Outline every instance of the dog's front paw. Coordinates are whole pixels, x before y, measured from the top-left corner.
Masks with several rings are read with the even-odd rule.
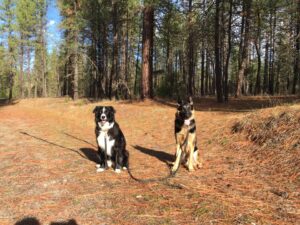
[[[121,173],[121,170],[119,169],[115,169],[116,174],[117,173]]]
[[[191,172],[195,171],[194,167],[193,166],[188,168],[189,172]]]
[[[173,173],[177,171],[177,167],[173,166],[171,169],[172,174]]]
[[[100,164],[96,164],[96,168],[100,168],[102,166]]]
[[[95,171],[97,172],[101,172],[105,171],[105,168],[101,167],[100,167]]]
[[[202,163],[198,163],[196,167],[198,168],[196,169],[199,169],[203,167],[203,164]]]

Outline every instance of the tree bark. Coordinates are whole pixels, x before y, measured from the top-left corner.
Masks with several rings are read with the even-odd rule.
[[[78,33],[79,31],[75,28],[74,32],[73,36],[74,35],[73,40],[74,44],[73,57],[73,100],[77,100],[79,98],[78,87],[79,78],[78,63],[78,47],[79,42],[78,38],[79,34]],[[76,1],[74,1],[74,6],[75,18],[77,18],[78,4],[78,2]]]
[[[224,73],[224,98],[225,102],[228,102],[228,97],[229,93],[228,86],[228,80],[229,66],[231,51],[232,46],[231,35],[231,28],[232,16],[233,0],[230,0],[229,5],[230,3],[229,10],[229,14],[227,36],[227,51],[225,64]]]
[[[142,68],[141,89],[141,99],[149,98],[153,98],[152,74],[153,72],[153,62],[152,58],[153,52],[153,40],[154,18],[154,8],[152,5],[148,5],[144,7],[143,16],[143,23],[142,44]]]
[[[275,39],[276,19],[276,10],[274,10],[273,14],[272,14],[270,22],[271,32],[271,41],[270,45],[271,49],[270,50],[270,54],[269,77],[269,93],[270,95],[274,95],[274,87],[275,71],[274,67],[275,67],[274,63],[275,59]]]
[[[24,44],[22,43],[20,43],[20,88],[21,98],[24,98],[24,66],[23,68],[24,64]],[[23,40],[23,36],[21,33],[21,40]]]
[[[216,0],[216,6],[215,25],[215,71],[216,83],[217,101],[220,103],[224,102],[223,101],[222,79],[222,73],[220,55],[220,48],[221,50],[220,41],[220,0]]]
[[[261,79],[260,75],[261,71],[261,60],[260,47],[261,49],[260,44],[261,46],[260,41],[261,40],[257,40],[257,43],[256,41],[255,46],[257,54],[257,73],[256,78],[255,89],[254,93],[255,95],[259,95],[261,92]]]
[[[28,88],[27,86],[28,90],[28,96],[30,99],[31,95],[31,68],[30,70],[31,66],[31,50],[29,45],[27,48],[27,74]],[[35,85],[37,88],[38,84],[38,80],[36,77]],[[35,97],[37,97],[36,95]]]
[[[269,38],[267,34],[266,38],[265,53],[264,67],[264,71],[263,88],[263,92],[264,94],[268,93],[269,79]]]
[[[137,88],[138,83],[139,71],[140,73],[139,68],[140,61],[139,63],[140,53],[140,48],[141,34],[140,36],[141,32],[141,26],[138,27],[140,27],[139,32],[138,38],[137,51],[136,55],[135,68],[135,72],[134,89],[134,94],[137,95],[138,95],[138,86]]]
[[[257,55],[257,71],[255,87],[254,95],[258,95],[261,94],[261,74],[260,76],[261,70],[261,52],[260,54],[261,48],[261,20],[260,9],[257,9],[257,36],[255,42],[255,47]]]
[[[300,77],[299,76],[300,72],[299,71],[300,51],[300,14],[300,1],[297,1],[297,20],[296,25],[295,42],[295,51],[294,68],[294,74],[292,88],[292,94],[296,94],[296,88],[298,80],[300,81]],[[300,87],[299,89],[300,92]],[[298,85],[300,86],[300,84]]]
[[[241,49],[241,59],[238,74],[237,80],[237,84],[236,97],[240,97],[242,94],[242,88],[244,81],[245,77],[245,73],[247,62],[248,53],[249,39],[250,24],[250,20],[251,6],[252,0],[245,0],[244,2],[245,10],[243,10],[245,14],[245,28],[244,35],[241,35],[242,40]]]
[[[117,79],[118,71],[117,73],[118,55],[118,29],[117,27],[118,23],[117,19],[118,21],[117,15],[118,17],[117,6],[117,1],[115,0],[112,1],[112,5],[113,11],[112,9],[113,27],[113,36],[112,62],[110,78],[109,85],[109,98],[111,99],[112,97],[113,81]]]
[[[194,92],[194,59],[194,37],[192,19],[192,10],[193,4],[192,0],[189,0],[188,19],[189,32],[188,41],[188,64],[188,94],[191,96],[193,96]]]
[[[204,88],[205,72],[205,53],[204,42],[202,43],[201,56],[201,85],[200,83],[201,96],[204,96],[205,95]]]

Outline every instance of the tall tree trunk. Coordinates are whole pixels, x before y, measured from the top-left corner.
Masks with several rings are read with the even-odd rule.
[[[206,57],[205,72],[205,93],[206,95],[209,94],[210,90],[209,89],[209,70],[210,66],[209,66],[210,64],[208,55],[208,51],[206,48]]]
[[[148,98],[153,98],[153,88],[152,84],[153,62],[152,58],[153,52],[153,48],[154,16],[154,7],[151,5],[146,5],[143,11],[143,23],[142,44],[142,67],[141,88],[141,99]]]
[[[231,38],[232,16],[233,0],[230,0],[229,5],[230,3],[229,10],[229,17],[228,21],[227,36],[228,40],[227,41],[227,51],[225,64],[224,73],[224,98],[225,102],[228,102],[228,97],[229,93],[228,88],[228,78],[230,57],[231,53],[232,44]]]
[[[125,69],[125,79],[128,86],[130,78],[129,75],[130,60],[129,53],[129,15],[128,8],[127,6],[126,17],[126,38],[125,55],[126,62]]]
[[[274,87],[275,71],[274,67],[275,55],[275,41],[276,35],[275,37],[276,30],[275,32],[276,26],[276,10],[273,11],[274,15],[272,14],[270,22],[271,32],[271,39],[270,48],[271,46],[270,53],[270,60],[269,71],[270,69],[269,76],[269,94],[274,95]]]
[[[137,51],[136,56],[137,54],[135,64],[135,73],[134,90],[134,95],[138,95],[138,86],[137,88],[139,73],[140,75],[139,67],[140,61],[139,63],[140,53],[140,49],[141,33],[141,26],[140,26],[138,38]]]
[[[127,81],[126,80],[126,68],[127,64],[126,49],[126,26],[123,25],[122,29],[121,46],[121,60],[120,73],[119,80],[123,82]]]
[[[74,72],[73,85],[73,100],[77,100],[79,96],[78,89],[79,72],[78,71],[78,54],[76,50],[75,51],[75,52],[73,60],[73,68]],[[77,49],[77,48],[78,47],[74,48]]]
[[[205,59],[207,65],[207,55],[205,45],[205,39],[203,36],[201,40],[202,41],[201,52],[201,84],[200,88],[201,96],[205,96],[207,93],[205,89],[205,83],[207,78],[205,79],[206,72],[205,69]],[[205,13],[206,9],[206,0],[203,0],[203,13]],[[206,22],[204,19],[203,23],[203,27],[206,27]]]
[[[261,79],[260,75],[261,71],[261,59],[260,48],[261,50],[260,44],[261,46],[260,41],[259,37],[258,36],[259,41],[258,39],[256,43],[255,41],[255,45],[257,56],[257,73],[256,78],[255,89],[254,93],[255,95],[259,95],[261,92]]]
[[[166,14],[167,20],[167,25],[168,23],[166,34],[166,66],[167,76],[166,80],[168,85],[169,83],[168,90],[169,88],[168,95],[170,97],[172,97],[174,88],[174,82],[173,63],[173,56],[174,58],[173,52],[173,48],[171,40],[171,30],[170,32],[171,26],[171,21],[172,5],[171,1],[168,1],[167,10],[167,16]]]
[[[30,46],[28,46],[27,51],[27,74],[28,88],[27,86],[28,90],[28,96],[30,99],[31,95],[31,78],[32,80],[31,75],[31,51]],[[35,85],[37,88],[38,84],[38,80],[36,77],[36,81]]]
[[[264,68],[264,72],[263,87],[263,92],[264,94],[268,93],[269,79],[269,37],[270,36],[266,35],[266,39],[265,52]]]
[[[194,37],[192,17],[192,10],[193,4],[192,0],[189,0],[189,4],[188,23],[189,28],[188,45],[188,86],[188,94],[191,96],[193,96],[194,92],[194,64],[195,66],[194,59],[195,61],[194,54]]]
[[[43,47],[46,47],[44,39],[43,41],[43,45],[42,60],[42,74],[43,90],[43,97],[47,97],[47,87],[46,72],[46,66],[47,68],[46,61],[46,48]]]
[[[170,46],[169,40],[168,39],[167,48],[167,57],[166,55],[167,61],[166,65],[167,73],[167,81],[170,85],[169,92],[169,96],[173,95],[172,94],[174,80],[173,77],[173,54],[172,50]]]
[[[220,52],[221,48],[220,43],[220,0],[216,0],[216,6],[215,25],[215,71],[216,83],[217,101],[220,103],[224,102],[223,101],[222,79],[222,72],[221,65]]]
[[[78,87],[79,78],[78,63],[78,52],[79,36],[78,32],[80,32],[75,28],[73,36],[74,39],[73,40],[74,47],[73,54],[73,91],[73,100],[77,100],[79,98]],[[75,18],[77,18],[78,8],[79,6],[77,1],[74,1],[74,4]]]
[[[20,43],[20,88],[21,98],[24,98],[24,44],[22,43]],[[23,40],[23,36],[21,33],[21,40]]]
[[[24,46],[21,42],[20,50],[21,48],[20,57],[20,88],[21,98],[24,98]]]
[[[117,28],[118,22],[117,2],[118,1],[114,0],[112,1],[112,5],[113,11],[112,9],[113,27],[113,37],[112,62],[110,79],[109,84],[109,98],[111,99],[112,97],[113,81],[119,78],[117,77],[118,73],[117,71],[118,63],[118,26]]]
[[[205,74],[205,53],[204,42],[202,42],[201,57],[201,85],[200,83],[201,96],[204,96],[205,94],[204,86]]]
[[[242,40],[243,41],[241,46],[239,47],[242,47],[241,52],[241,59],[239,68],[238,72],[237,83],[236,97],[240,97],[242,93],[242,86],[244,82],[245,77],[245,73],[247,62],[248,53],[249,39],[250,24],[250,20],[251,6],[252,0],[245,0],[244,3],[245,4],[243,8],[246,10],[243,10],[245,14],[245,30],[244,35],[241,36]]]
[[[261,94],[261,74],[260,76],[261,70],[261,19],[260,10],[258,7],[257,12],[257,36],[254,44],[255,44],[256,53],[257,55],[257,73],[256,78],[255,89],[254,94],[257,95]]]
[[[295,42],[295,51],[294,68],[294,75],[292,87],[292,94],[296,94],[296,88],[298,80],[299,80],[300,83],[300,72],[299,69],[300,54],[299,50],[300,52],[300,1],[297,1],[297,20],[296,25]],[[299,91],[300,91],[300,89],[299,87]],[[299,85],[300,88],[300,85],[299,83]]]

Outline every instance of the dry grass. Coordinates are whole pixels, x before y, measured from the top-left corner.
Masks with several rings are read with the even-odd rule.
[[[262,111],[254,113],[238,122],[233,125],[232,130],[234,132],[244,132],[247,136],[247,138],[257,144],[258,144],[264,148],[267,147],[272,147],[281,148],[287,151],[295,149],[300,147],[300,109],[293,109],[289,107],[280,107],[269,112]]]
[[[300,107],[292,107],[286,106],[284,107],[277,107],[270,110],[262,110],[251,114],[242,119],[241,119],[232,126],[232,131],[235,133],[244,133],[248,140],[250,140],[257,145],[251,147],[246,149],[251,151],[251,156],[257,159],[261,165],[267,168],[271,174],[281,177],[285,177],[286,181],[300,182]]]

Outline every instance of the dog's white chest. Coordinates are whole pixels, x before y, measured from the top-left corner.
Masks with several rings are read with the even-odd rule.
[[[107,134],[107,132],[105,132],[101,131],[97,139],[98,144],[101,149],[105,151],[107,155],[112,156],[112,149],[115,143],[115,140],[113,139],[110,140],[110,138]]]

